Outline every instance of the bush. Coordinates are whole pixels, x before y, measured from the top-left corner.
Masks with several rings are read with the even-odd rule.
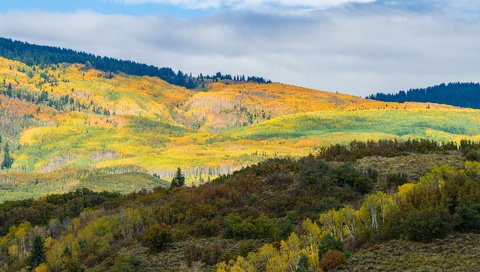
[[[342,186],[347,185],[351,187],[354,192],[361,194],[367,194],[373,190],[374,181],[365,175],[359,172],[354,168],[352,164],[346,163],[334,169],[334,179],[337,186]]]
[[[449,230],[448,218],[449,214],[444,208],[438,207],[431,207],[425,209],[419,210],[415,210],[409,213],[406,218],[405,222],[403,224],[403,230],[405,235],[407,239],[414,241],[423,242],[430,242],[436,238],[441,238],[445,237]]]
[[[464,232],[469,232],[480,233],[480,204],[472,204],[468,205],[464,204],[457,207],[454,216],[454,225],[456,230]]]
[[[471,149],[467,151],[464,156],[465,156],[466,160],[473,161],[480,161],[480,154],[479,150],[475,149]]]
[[[323,256],[320,261],[320,267],[325,271],[331,271],[336,269],[337,267],[346,263],[346,258],[344,254],[340,251],[336,250],[328,250]]]
[[[386,179],[389,185],[392,186],[400,186],[408,182],[408,178],[407,174],[403,173],[391,173],[386,176]]]
[[[326,252],[330,250],[335,250],[343,252],[345,247],[343,242],[340,240],[336,239],[332,236],[331,235],[327,235],[320,240],[318,244],[318,255],[319,259],[322,259]]]
[[[207,265],[214,265],[222,261],[222,257],[224,256],[224,251],[221,245],[217,244],[213,245],[201,245],[203,246],[195,245],[191,245],[187,247],[184,253],[185,259],[189,267],[194,263],[199,262],[203,263]]]
[[[193,230],[195,235],[197,236],[204,237],[211,237],[216,236],[218,235],[221,223],[220,221],[216,219],[208,220],[204,218],[203,218],[199,220],[193,225]]]
[[[153,252],[159,252],[163,250],[172,241],[172,237],[170,227],[166,225],[162,224],[154,224],[145,232],[142,238],[142,243],[147,247]]]

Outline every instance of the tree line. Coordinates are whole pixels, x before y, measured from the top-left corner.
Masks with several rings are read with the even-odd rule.
[[[319,148],[318,152],[318,156],[327,161],[353,161],[364,157],[373,156],[391,157],[405,155],[412,153],[426,153],[452,151],[460,150],[465,156],[472,160],[476,160],[477,152],[480,147],[480,142],[469,140],[462,140],[459,142],[438,142],[434,140],[422,139],[413,139],[403,140],[394,139],[390,140],[381,140],[375,141],[371,140],[364,142],[358,141],[354,141],[347,145],[337,144]]]
[[[455,83],[441,84],[426,88],[412,89],[391,94],[379,93],[368,96],[367,98],[370,99],[388,102],[427,102],[451,105],[461,107],[476,108],[476,109],[480,108],[480,83],[462,83],[459,82]]]
[[[224,75],[217,73],[216,75],[206,76],[200,75],[196,77],[181,71],[176,72],[172,69],[167,67],[159,68],[152,65],[148,65],[126,60],[121,60],[109,57],[103,57],[83,52],[57,47],[36,45],[28,43],[4,38],[0,38],[0,56],[10,59],[22,62],[30,66],[37,65],[44,65],[66,63],[77,64],[82,64],[89,68],[94,68],[101,71],[109,73],[123,73],[138,76],[150,76],[160,78],[168,83],[192,89],[205,87],[205,83],[209,81],[226,80],[224,79],[240,82],[270,83],[271,82],[261,77],[250,76],[252,77]]]

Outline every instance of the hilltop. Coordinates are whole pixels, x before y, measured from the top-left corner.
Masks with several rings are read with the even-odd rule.
[[[220,79],[236,82],[245,82],[270,83],[270,81],[260,77],[239,75],[233,76],[227,74],[223,75],[219,72],[212,76],[205,76],[201,74],[196,77],[181,71],[176,72],[172,69],[167,67],[160,68],[127,60],[121,60],[109,57],[101,56],[59,47],[37,45],[0,37],[0,55],[9,59],[20,61],[29,65],[47,65],[67,63],[73,63],[85,65],[89,68],[93,68],[109,74],[116,73],[122,73],[132,75],[157,77],[171,84],[185,87],[191,89],[205,88],[205,86]]]

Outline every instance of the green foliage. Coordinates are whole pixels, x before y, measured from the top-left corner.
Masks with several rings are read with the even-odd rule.
[[[307,256],[302,254],[299,259],[297,267],[296,272],[307,272],[309,271],[309,267],[308,260]]]
[[[8,143],[6,143],[4,147],[4,158],[1,164],[1,168],[4,169],[10,169],[13,164],[13,158],[11,158],[10,153],[10,149]]]
[[[344,243],[340,240],[335,238],[331,235],[325,235],[318,243],[318,255],[319,259],[322,259],[326,252],[330,250],[336,250],[341,252],[345,252],[345,247]]]
[[[35,268],[46,261],[45,249],[43,240],[41,236],[37,235],[34,239],[28,262],[30,268],[33,269]]]
[[[98,193],[85,189],[78,189],[76,191],[64,194],[53,194],[36,200],[30,199],[26,200],[10,201],[0,204],[0,234],[6,234],[11,227],[20,224],[21,222],[28,221],[35,225],[46,225],[52,219],[63,220],[69,218],[73,218],[77,216],[86,208],[95,208],[107,202],[111,202],[111,207],[117,205],[114,201],[120,199],[120,195],[115,193],[103,192]]]
[[[480,203],[461,203],[456,209],[454,215],[454,228],[459,231],[463,232],[467,232],[480,233]]]
[[[184,187],[185,185],[185,178],[181,170],[181,168],[177,168],[177,171],[173,179],[172,180],[171,184],[171,188],[175,188]]]
[[[408,177],[406,173],[390,173],[392,174],[387,174],[386,179],[389,184],[390,185],[396,187],[400,186],[408,182]]]
[[[419,210],[415,210],[407,215],[405,221],[402,225],[403,232],[405,233],[407,239],[414,241],[425,242],[429,242],[436,238],[444,238],[450,230],[449,221],[450,223],[448,212],[440,207],[432,207]]]
[[[362,194],[366,194],[372,191],[374,183],[374,181],[367,176],[360,173],[354,169],[352,164],[347,163],[334,169],[334,181],[338,186],[342,186],[346,185],[351,187],[353,191]]]
[[[378,156],[389,157],[405,155],[410,152],[421,153],[438,152],[452,150],[458,150],[460,147],[454,142],[438,142],[434,140],[422,139],[414,139],[402,140],[394,139],[392,140],[384,140],[374,141],[370,140],[366,142],[354,141],[347,145],[336,144],[328,147],[322,147],[319,152],[320,157],[328,161],[354,161],[354,160],[369,156]],[[475,142],[468,143],[464,142],[464,149],[466,145],[470,146],[475,144]]]
[[[169,226],[162,224],[155,224],[151,226],[147,230],[142,237],[142,243],[147,247],[153,252],[159,252],[165,249],[172,241],[172,233]]]

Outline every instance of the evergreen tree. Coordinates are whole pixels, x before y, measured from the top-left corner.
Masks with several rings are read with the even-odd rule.
[[[309,266],[308,259],[306,255],[302,254],[299,260],[297,267],[296,272],[308,272],[309,270]]]
[[[180,168],[177,168],[177,171],[173,179],[172,180],[171,184],[171,188],[182,187],[186,186],[185,185],[185,178]]]
[[[45,249],[43,240],[41,236],[37,235],[34,239],[31,251],[30,257],[28,263],[30,267],[32,270],[38,266],[46,261]]]
[[[12,168],[11,167],[13,163],[13,160],[10,155],[10,151],[8,143],[6,143],[4,149],[4,159],[1,165],[1,168],[3,169],[7,168],[6,169]]]

